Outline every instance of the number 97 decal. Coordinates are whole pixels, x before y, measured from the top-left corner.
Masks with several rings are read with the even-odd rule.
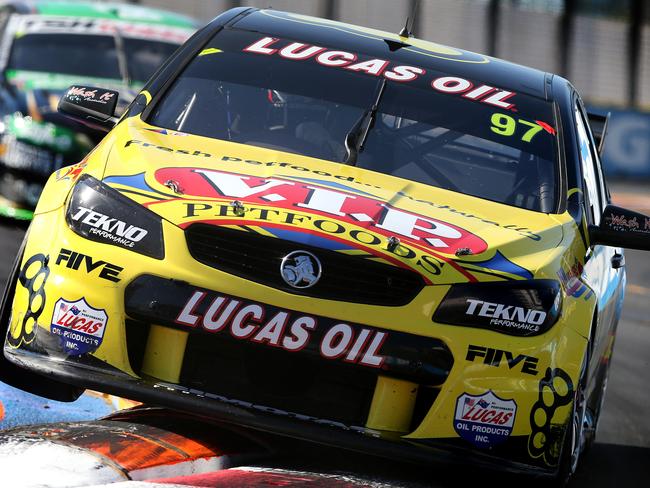
[[[494,113],[491,117],[492,126],[490,128],[492,132],[504,136],[515,136],[517,131],[522,132],[520,139],[525,142],[530,142],[540,131],[544,130],[554,136],[556,132],[553,127],[546,123],[538,120],[532,122],[522,119],[516,119],[511,116],[500,113]]]

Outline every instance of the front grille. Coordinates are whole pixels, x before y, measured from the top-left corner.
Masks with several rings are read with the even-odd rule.
[[[243,278],[291,293],[319,298],[357,303],[396,306],[408,304],[424,287],[424,281],[418,273],[401,268],[359,257],[253,233],[205,224],[193,224],[186,229],[186,238],[189,250],[194,259],[206,265]],[[291,252],[297,250],[310,251],[320,259],[323,269],[321,279],[313,286],[306,289],[295,289],[286,284],[280,273],[281,260]]]
[[[148,275],[139,275],[125,289],[126,339],[129,361],[135,373],[140,375],[151,324],[186,331],[188,335],[182,364],[179,382],[180,387],[203,392],[206,398],[262,409],[276,409],[289,416],[304,415],[354,426],[365,426],[374,392],[378,375],[401,379],[420,385],[411,423],[414,430],[429,412],[454,363],[454,358],[445,343],[438,339],[348,322],[348,341],[343,352],[338,357],[324,356],[324,344],[340,343],[328,333],[341,322],[329,317],[312,315],[193,286],[187,282]],[[226,318],[221,329],[209,331],[203,319],[198,320],[195,327],[182,326],[175,320],[198,291],[202,299],[193,306],[192,313],[198,318],[204,318],[217,298],[240,301],[243,306],[258,305],[264,318],[248,322],[260,332],[273,326],[279,335],[273,344],[255,333],[246,337],[235,337],[234,317]],[[291,350],[276,346],[285,344],[284,339],[294,337],[293,323],[308,317],[318,326],[310,329],[299,349]],[[357,346],[362,333],[369,334],[355,359],[346,355]],[[383,358],[380,364],[365,361],[365,354],[370,352]],[[369,347],[380,332],[383,336],[377,349]],[[286,322],[277,329],[279,312],[285,312]],[[217,319],[213,310],[211,321]]]
[[[288,354],[283,350],[237,341],[225,335],[189,334],[180,380],[181,385],[201,391],[280,410],[338,422],[348,425],[364,426],[367,418],[376,382],[376,372],[343,363],[339,364],[328,364],[314,357]]]

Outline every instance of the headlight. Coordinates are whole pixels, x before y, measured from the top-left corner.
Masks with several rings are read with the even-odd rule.
[[[120,247],[161,260],[164,256],[161,218],[157,215],[110,188],[91,176],[83,175],[73,190],[66,214],[66,219],[71,229],[76,233],[90,240]]]
[[[532,336],[544,333],[554,325],[560,315],[561,305],[560,283],[553,280],[528,280],[526,281],[490,282],[452,285],[446,296],[433,315],[433,322],[455,325],[488,329],[509,335],[522,336]]]

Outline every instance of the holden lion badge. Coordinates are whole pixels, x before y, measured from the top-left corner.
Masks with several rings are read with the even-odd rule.
[[[309,252],[300,250],[292,252],[285,256],[282,261],[280,268],[282,277],[286,283],[295,288],[301,289],[310,287],[316,284],[320,280],[322,270],[320,261],[316,256]]]

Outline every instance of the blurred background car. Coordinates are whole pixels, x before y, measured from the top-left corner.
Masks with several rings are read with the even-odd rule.
[[[119,91],[122,110],[165,59],[194,32],[197,23],[189,17],[161,10],[122,4],[79,2],[7,2],[0,7],[0,216],[30,220],[46,179],[53,171],[81,160],[98,141],[97,135],[57,114],[56,105],[63,90],[74,84],[110,86]]]

